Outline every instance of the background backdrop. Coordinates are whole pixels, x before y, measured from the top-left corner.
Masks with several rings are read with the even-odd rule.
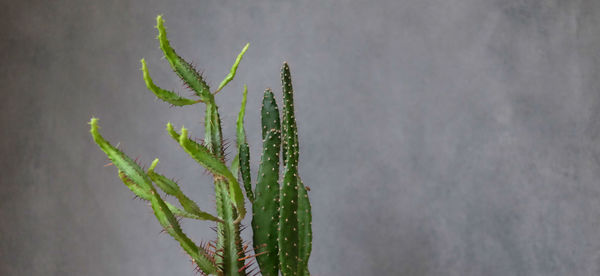
[[[145,57],[154,80],[160,85],[189,95],[162,57],[156,40],[155,15],[163,13],[173,46],[202,70],[213,87],[221,81],[244,43],[252,43],[234,81],[218,97],[226,137],[233,141],[235,120],[244,83],[249,87],[247,130],[252,150],[252,166],[256,174],[260,145],[259,107],[263,89],[272,87],[280,94],[279,70],[284,59],[290,63],[294,81],[301,150],[300,174],[312,191],[314,243],[310,264],[313,275],[600,275],[600,1],[447,0],[331,1],[134,1],[114,0],[92,1],[57,0],[53,1],[3,1],[0,5],[0,90],[0,275],[193,275],[192,265],[173,239],[162,233],[149,207],[133,198],[105,157],[90,138],[87,122],[92,115],[99,117],[104,136],[147,165],[155,156],[161,159],[159,170],[169,176],[179,178],[185,192],[190,193],[203,209],[214,211],[210,178],[163,131],[168,121],[191,128],[194,135],[202,136],[203,107],[171,108],[155,99],[142,82],[139,59]],[[212,223],[186,222],[183,227],[196,241],[213,239]]]

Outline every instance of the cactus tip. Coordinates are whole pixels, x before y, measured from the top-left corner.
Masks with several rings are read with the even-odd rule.
[[[93,116],[90,120],[89,124],[91,127],[92,128],[90,130],[92,134],[94,134],[94,137],[97,133],[98,128],[97,121],[98,123],[98,118],[94,117]]]
[[[181,135],[180,137],[187,138],[188,134],[188,129],[186,129],[183,125],[180,131]]]
[[[153,162],[151,164],[149,168],[149,171],[154,171],[154,170],[157,165],[159,161],[158,157],[157,159],[156,157]]]

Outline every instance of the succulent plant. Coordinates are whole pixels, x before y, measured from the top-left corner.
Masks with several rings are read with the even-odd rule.
[[[263,147],[256,184],[253,191],[250,167],[250,153],[244,126],[247,90],[245,85],[236,126],[237,153],[228,167],[218,107],[215,102],[215,96],[235,77],[238,66],[250,44],[245,46],[237,57],[229,73],[213,92],[198,71],[174,51],[167,37],[163,18],[159,15],[157,19],[158,39],[162,50],[172,69],[194,93],[198,99],[185,98],[175,92],[158,87],[151,78],[145,60],[141,59],[143,78],[147,87],[160,99],[174,106],[186,106],[201,103],[205,104],[205,136],[201,142],[190,138],[187,128],[181,127],[178,132],[171,123],[167,123],[167,132],[189,155],[213,176],[216,202],[216,215],[201,210],[193,200],[182,192],[178,184],[169,178],[156,172],[158,159],[154,160],[147,170],[101,136],[97,117],[90,120],[92,137],[117,170],[121,180],[137,197],[150,203],[157,219],[165,232],[171,235],[191,258],[200,273],[207,275],[244,275],[257,274],[277,276],[280,270],[282,275],[309,275],[308,264],[312,244],[311,209],[307,191],[298,174],[299,151],[297,129],[294,113],[292,81],[288,64],[284,62],[281,72],[283,96],[283,114],[281,119],[274,94],[268,88],[264,93],[261,111],[261,120]],[[179,220],[184,218],[216,222],[217,239],[197,244],[183,232]],[[241,241],[240,232],[243,228],[241,222],[246,215],[245,198],[252,204],[253,247]],[[178,200],[179,208],[164,199],[167,194]],[[280,177],[280,162],[283,169]],[[253,267],[254,261],[259,265]]]

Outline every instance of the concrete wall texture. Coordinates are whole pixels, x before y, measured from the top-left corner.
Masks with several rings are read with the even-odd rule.
[[[103,135],[146,164],[159,156],[161,173],[180,179],[181,186],[206,210],[214,210],[210,178],[165,134],[165,122],[188,126],[194,135],[202,136],[203,107],[170,108],[148,92],[141,78],[139,59],[145,57],[157,84],[188,94],[158,50],[154,17],[163,13],[174,48],[204,71],[209,83],[216,86],[227,72],[236,54],[246,42],[252,43],[234,81],[218,96],[225,134],[232,142],[243,83],[250,89],[246,122],[255,174],[260,151],[259,108],[263,89],[272,86],[280,94],[279,69],[284,59],[290,63],[294,80],[301,150],[300,170],[305,183],[312,188],[314,244],[310,265],[313,275],[600,275],[600,1],[590,0],[419,0],[243,1],[217,0],[147,1],[120,0],[86,1],[60,0],[52,1],[3,1],[0,5],[0,89],[0,275],[193,275],[193,266],[174,240],[162,233],[149,207],[135,199],[117,177],[114,167],[102,167],[109,161],[90,139],[87,122],[92,115],[99,117]],[[206,222],[184,222],[184,228],[196,241],[213,239],[215,235]]]

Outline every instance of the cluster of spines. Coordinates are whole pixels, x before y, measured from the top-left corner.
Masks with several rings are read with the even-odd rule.
[[[201,211],[197,204],[183,193],[176,182],[154,171],[159,159],[154,160],[147,172],[134,161],[104,139],[98,132],[97,119],[93,118],[90,123],[93,138],[117,168],[119,176],[126,185],[137,197],[150,202],[155,215],[164,230],[176,239],[197,266],[197,271],[203,274],[234,275],[247,275],[249,266],[255,263],[245,261],[256,259],[262,275],[277,275],[280,269],[283,275],[308,275],[308,259],[311,249],[310,205],[306,191],[298,175],[298,141],[293,106],[293,92],[288,64],[284,63],[281,74],[284,99],[284,111],[282,123],[274,95],[269,89],[265,90],[261,112],[263,148],[255,193],[252,189],[249,162],[250,156],[243,123],[248,88],[244,87],[243,99],[237,123],[237,154],[228,168],[225,164],[225,151],[218,108],[213,96],[234,78],[237,68],[249,44],[244,47],[236,59],[229,73],[213,93],[198,71],[174,51],[167,38],[162,16],[157,16],[158,39],[160,46],[173,70],[196,95],[198,100],[185,98],[172,91],[158,87],[151,78],[145,60],[141,59],[144,82],[148,88],[160,99],[174,106],[184,106],[202,102],[206,105],[205,120],[205,137],[201,143],[190,138],[187,129],[182,127],[179,134],[169,122],[166,130],[182,148],[214,177],[217,211],[217,216]],[[182,217],[217,222],[217,240],[213,243],[201,243],[199,247],[182,231],[179,221]],[[247,197],[253,204],[254,255],[249,255],[248,245],[243,245],[240,236],[241,227],[240,223],[246,213],[243,193],[239,183],[242,183]],[[183,209],[174,206],[160,197],[154,183],[166,194],[177,199]],[[284,163],[283,179],[279,181],[279,168],[280,158]]]

